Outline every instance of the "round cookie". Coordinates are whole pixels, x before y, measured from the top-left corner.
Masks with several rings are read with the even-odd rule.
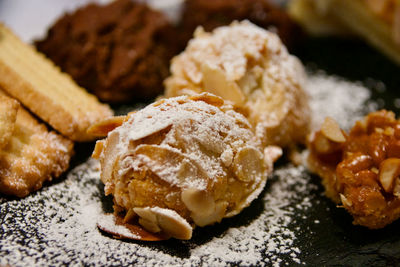
[[[116,0],[107,5],[91,4],[77,10],[73,13],[64,15],[49,29],[47,37],[43,40],[36,42],[37,49],[51,59],[65,72],[71,75],[77,83],[96,95],[103,101],[116,103],[138,101],[148,101],[163,92],[162,80],[168,75],[169,61],[176,52],[175,37],[176,32],[162,13],[151,9],[146,4],[127,0]]]
[[[115,211],[124,213],[127,220],[138,217],[141,225],[147,230],[153,232],[163,232],[175,238],[190,239],[193,225],[203,226],[219,222],[222,218],[234,216],[250,204],[261,192],[272,169],[273,161],[280,156],[280,148],[268,147],[264,149],[252,130],[252,127],[244,116],[237,112],[220,98],[210,94],[202,94],[194,96],[183,96],[160,100],[139,111],[130,114],[124,119],[122,125],[109,132],[106,139],[97,143],[94,156],[100,159],[101,167],[101,178],[105,185],[105,193],[113,195]]]
[[[273,33],[260,28],[247,21],[235,22],[228,26],[219,27],[211,33],[204,32],[203,28],[198,28],[193,39],[189,43],[185,51],[173,58],[171,66],[171,76],[165,80],[166,87],[165,96],[169,97],[186,94],[193,94],[206,91],[218,95],[240,107],[247,113],[247,117],[256,129],[257,135],[264,145],[277,145],[286,147],[305,142],[305,138],[309,130],[310,116],[310,109],[308,103],[308,96],[303,89],[306,76],[303,66],[297,58],[289,54],[277,35]]]

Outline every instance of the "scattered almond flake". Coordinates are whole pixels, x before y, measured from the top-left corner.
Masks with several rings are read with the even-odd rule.
[[[98,163],[90,158],[88,161],[70,171],[66,179],[43,189],[21,200],[8,200],[0,197],[0,265],[25,266],[101,265],[192,266],[200,265],[211,266],[241,265],[276,266],[303,264],[301,246],[298,241],[302,233],[315,234],[309,228],[303,229],[297,225],[297,221],[302,219],[315,223],[317,219],[308,217],[308,211],[319,203],[312,194],[316,187],[304,167],[298,167],[288,164],[276,169],[267,184],[264,194],[242,213],[230,219],[226,219],[219,225],[195,229],[193,238],[189,241],[179,241],[175,240],[154,243],[132,242],[113,239],[97,230],[96,223],[108,211],[106,203],[110,205],[111,199],[104,197],[103,186],[99,179]],[[322,74],[312,74],[307,89],[310,94],[313,113],[321,122],[326,115],[332,116],[342,125],[347,125],[357,117],[361,116],[371,108],[370,104],[364,106],[369,97],[368,90],[359,85],[347,82],[339,78]],[[246,217],[250,212],[257,212],[250,218]],[[247,221],[235,225],[238,220],[243,221]]]
[[[98,212],[97,216],[98,216],[96,221],[98,225],[99,225],[108,231],[113,233],[117,233],[122,236],[133,239],[140,239],[140,236],[133,234],[129,229],[122,225],[117,225],[115,222],[115,218],[113,214],[102,214],[97,211]]]

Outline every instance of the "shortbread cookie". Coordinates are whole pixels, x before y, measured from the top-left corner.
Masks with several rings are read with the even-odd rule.
[[[272,170],[272,164],[281,154],[280,148],[272,147],[263,148],[253,132],[252,127],[244,116],[234,111],[233,107],[211,93],[193,96],[183,96],[160,100],[143,109],[129,115],[123,120],[117,117],[114,122],[108,121],[113,128],[118,122],[123,124],[109,132],[106,139],[97,142],[93,156],[100,159],[101,167],[101,179],[104,183],[106,195],[113,194],[115,211],[124,213],[126,221],[137,217],[140,225],[150,232],[162,232],[177,239],[191,239],[193,225],[204,226],[219,222],[224,218],[236,215],[256,198],[264,187],[268,175]],[[107,129],[103,123],[98,128],[94,127],[93,131]]]
[[[264,145],[274,144],[285,147],[304,141],[309,129],[310,117],[310,112],[307,95],[303,89],[303,85],[306,76],[302,65],[297,58],[289,54],[277,35],[256,26],[247,21],[244,21],[215,29],[212,33],[206,33],[200,28],[196,30],[194,38],[189,43],[186,50],[172,60],[171,71],[172,75],[165,81],[166,89],[165,96],[168,97],[186,94],[193,94],[205,91],[218,95],[244,109],[250,122],[255,126],[258,135]]]
[[[12,134],[14,130],[19,104],[16,100],[6,96],[0,93],[0,149],[1,149],[7,145],[10,140]]]
[[[0,191],[1,193],[23,197],[36,190],[40,189],[44,181],[50,181],[54,178],[58,177],[68,168],[70,159],[73,152],[73,142],[54,132],[49,132],[44,124],[39,123],[30,113],[20,106],[18,110],[12,133],[7,144],[0,150]],[[0,91],[0,100],[2,104],[5,100],[13,102],[13,100],[4,95]]]
[[[39,117],[65,136],[75,141],[84,141],[93,140],[93,137],[87,134],[86,131],[89,126],[99,120],[112,115],[111,109],[106,105],[100,104],[95,96],[86,93],[84,89],[77,86],[68,75],[62,73],[53,64],[53,63],[37,52],[30,46],[24,43],[9,30],[4,25],[0,24],[0,86],[11,96],[15,98]]]

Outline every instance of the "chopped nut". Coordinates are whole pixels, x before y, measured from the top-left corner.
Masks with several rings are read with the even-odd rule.
[[[383,133],[384,134],[388,136],[392,136],[394,133],[394,129],[391,127],[386,127]]]
[[[378,174],[379,174],[379,170],[375,167],[372,167],[371,170],[373,173]]]
[[[331,152],[331,147],[332,147],[330,142],[324,135],[320,134],[316,134],[315,138],[314,143],[315,150],[319,153],[323,154],[326,153]]]
[[[343,205],[346,206],[351,207],[352,205],[352,204],[351,200],[347,199],[343,194],[340,194],[340,198]]]
[[[389,158],[381,162],[379,170],[379,179],[383,188],[386,192],[392,192],[394,183],[400,173],[400,159],[398,158]]]
[[[342,131],[336,121],[330,117],[326,117],[321,127],[321,131],[325,137],[326,137],[330,140],[338,143],[342,143],[346,141],[346,139],[342,132]]]

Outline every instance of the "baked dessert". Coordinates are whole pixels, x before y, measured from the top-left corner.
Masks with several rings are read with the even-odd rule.
[[[77,86],[68,75],[62,73],[47,59],[42,55],[38,53],[30,46],[24,43],[8,29],[2,24],[0,24],[0,87],[11,96],[19,101],[27,108],[62,134],[67,137],[75,141],[87,141],[95,139],[86,133],[87,128],[92,124],[99,120],[112,115],[111,109],[106,105],[99,103],[95,96],[88,94],[84,89]]]
[[[153,10],[142,1],[118,0],[105,5],[96,4],[92,3],[60,18],[49,30],[46,39],[36,42],[37,49],[53,61],[64,71],[69,74],[78,84],[99,97],[102,101],[115,102],[147,101],[162,93],[163,88],[162,83],[169,73],[169,61],[178,51],[176,32],[165,16],[160,12]]]
[[[40,189],[44,181],[50,181],[54,178],[58,177],[68,168],[70,159],[73,152],[73,142],[65,138],[54,132],[49,132],[44,124],[40,123],[27,111],[17,102],[0,91],[1,122],[10,127],[11,136],[7,133],[5,139],[3,134],[1,139],[5,142],[0,150],[0,192],[6,194],[21,197],[27,196],[30,192]],[[3,107],[10,106],[13,109],[5,112],[12,112],[17,111],[16,116],[12,115],[5,115]]]
[[[92,133],[105,134],[113,127],[122,124],[110,131],[105,140],[97,141],[93,157],[100,159],[101,169],[101,179],[105,185],[105,195],[113,195],[115,213],[123,213],[126,221],[138,219],[138,223],[150,232],[160,232],[177,239],[191,239],[193,227],[209,225],[220,221],[224,218],[236,215],[256,198],[263,189],[268,175],[272,170],[272,164],[281,154],[281,149],[273,146],[263,149],[260,142],[254,134],[247,119],[219,97],[206,93],[199,95],[178,97],[160,100],[138,111],[124,117],[116,117],[114,122],[110,118],[107,123],[101,123],[90,128]],[[108,123],[112,127],[104,127]]]
[[[293,0],[289,7],[290,12],[296,20],[307,28],[312,29],[313,20],[309,18],[319,18],[314,25],[322,23],[326,25],[328,23],[338,29],[347,29],[359,35],[371,44],[380,50],[393,60],[400,64],[400,2],[396,0],[354,0],[350,1],[346,0]]]
[[[225,26],[230,24],[234,21],[248,20],[262,28],[275,31],[280,37],[285,45],[290,49],[295,48],[304,35],[301,29],[288,15],[285,11],[270,1],[266,0],[216,0],[212,1],[206,0],[186,0],[183,5],[182,18],[179,27],[181,33],[184,39],[182,43],[186,45],[188,40],[192,38],[194,30],[199,26],[203,27],[205,31],[209,32],[220,26]]]
[[[211,33],[204,32],[201,27],[196,30],[194,37],[189,43],[184,52],[173,58],[171,66],[171,76],[165,80],[165,97],[187,94],[194,94],[206,91],[218,95],[242,108],[250,122],[256,128],[256,133],[264,145],[277,145],[283,147],[288,147],[304,141],[309,128],[310,112],[308,101],[308,96],[303,89],[306,76],[302,65],[297,58],[289,54],[277,35],[260,28],[247,21],[233,23],[229,26],[219,27]]]
[[[13,133],[19,105],[18,101],[15,100],[0,93],[0,149],[4,148],[9,142]]]
[[[322,182],[325,187],[327,196],[344,208],[354,217],[354,224],[365,226],[372,229],[382,228],[400,217],[400,120],[396,120],[393,112],[382,110],[370,114],[355,124],[347,135],[333,119],[327,118],[319,131],[312,136],[309,147],[310,152],[308,160],[309,169],[322,177]]]

